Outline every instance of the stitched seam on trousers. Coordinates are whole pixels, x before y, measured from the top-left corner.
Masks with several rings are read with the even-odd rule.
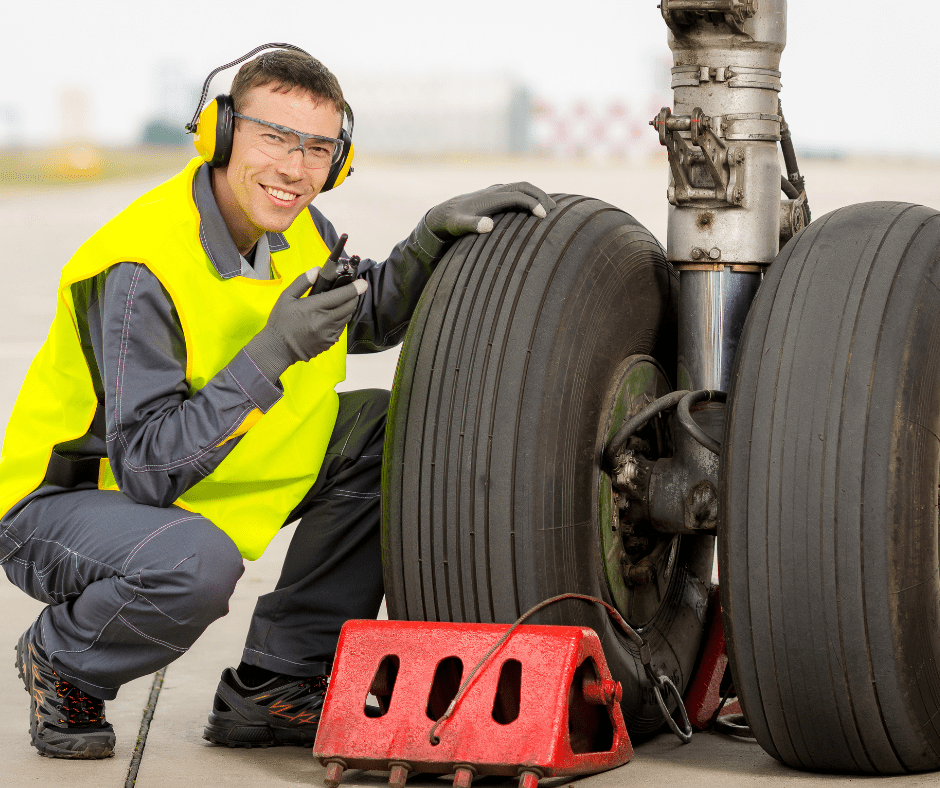
[[[408,327],[410,321],[405,321],[394,328],[390,330],[385,334],[383,338],[382,345],[384,346],[388,345],[389,339],[402,329]]]
[[[0,564],[6,563],[15,554],[19,552],[20,548],[36,535],[36,531],[40,528],[37,526],[30,535],[26,537],[23,541],[19,543],[11,536],[7,537],[9,539],[13,542],[14,546],[12,550],[0,557]]]
[[[343,447],[340,451],[340,455],[344,455],[347,446],[353,432],[358,424],[362,414],[362,409],[360,408],[355,422],[353,426],[349,431],[345,442]]]
[[[111,618],[107,620],[96,635],[94,639],[88,646],[83,649],[73,650],[59,649],[46,655],[50,660],[54,654],[61,653],[69,653],[74,654],[79,653],[83,653],[91,649],[95,645],[105,629],[114,619],[118,617],[125,607],[133,602],[133,599],[125,602],[121,605]],[[40,626],[42,627],[44,622],[40,619]],[[45,643],[45,636],[42,641]]]
[[[64,551],[53,561],[44,568],[43,571],[44,576],[48,577],[51,573],[51,571],[59,565],[67,562],[68,557],[72,553],[69,551]],[[64,602],[67,598],[69,594],[60,587],[64,582],[65,578],[59,577],[60,583],[54,590],[54,593]]]
[[[34,498],[19,510],[17,513],[9,522],[5,527],[3,532],[0,536],[5,536],[9,529],[30,505],[34,503],[38,498]]]
[[[42,591],[51,599],[58,603],[64,602],[67,598],[67,594],[54,590],[50,590],[47,584],[48,576],[46,569],[40,569],[34,561],[28,561],[18,558],[12,558],[11,560],[22,565],[28,572],[32,566],[32,576],[36,578]],[[54,562],[49,565],[49,569],[57,563]],[[67,555],[66,552],[61,555]]]
[[[184,653],[189,649],[187,648],[179,647],[146,634],[126,620],[123,616],[119,615],[118,620],[130,629],[142,637],[176,652]]]
[[[42,572],[43,576],[48,576],[54,568],[56,568],[59,564],[63,563],[72,552],[66,548],[62,548],[64,549],[51,561],[43,567]]]
[[[32,539],[38,530],[38,526],[26,537],[21,540],[14,536],[10,532],[14,524],[19,517],[36,499],[35,498],[28,503],[13,517],[0,534],[0,538],[7,539],[14,543],[14,548],[0,557],[0,564],[4,563],[30,540]]]
[[[158,607],[154,602],[142,594],[138,590],[137,596],[142,599],[149,604],[161,614],[178,625],[184,626],[183,622],[176,619]]]
[[[341,497],[347,497],[359,499],[371,499],[380,497],[380,493],[363,493],[354,491],[342,490],[337,490],[332,491],[337,495]]]
[[[185,517],[164,525],[149,535],[134,547],[122,566],[120,572],[125,573],[127,566],[136,553],[146,544],[160,533],[177,524],[188,521],[203,519],[201,515]]]
[[[285,662],[292,664],[304,666],[308,663],[298,662],[281,657],[271,654],[255,649],[247,648],[246,646],[245,650]]]
[[[9,559],[10,561],[21,564],[27,572],[32,565],[32,573],[37,580],[42,591],[50,598],[54,599],[53,594],[48,589],[45,582],[45,579],[41,571],[37,569],[34,562],[28,562],[23,559],[14,557]]]
[[[42,542],[48,544],[54,544],[71,554],[75,555],[93,563],[100,565],[115,572],[120,572],[122,571],[113,566],[80,553],[65,545],[60,542],[53,540],[47,540],[40,537],[34,537],[33,541]]]
[[[78,553],[72,553],[75,558],[74,565],[74,570],[76,574],[79,578],[83,586],[87,586],[88,584],[80,570],[78,558]]]
[[[173,567],[173,569],[174,569],[178,568],[181,564],[188,560],[189,560],[195,556],[188,556],[180,561],[180,562]]]

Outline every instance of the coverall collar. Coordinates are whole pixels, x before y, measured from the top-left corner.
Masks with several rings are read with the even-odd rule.
[[[210,168],[204,163],[198,169],[194,178],[193,187],[194,200],[200,216],[200,240],[207,255],[219,274],[225,280],[242,274],[242,258],[226,226],[211,189]],[[269,250],[272,254],[290,247],[282,233],[266,232]]]

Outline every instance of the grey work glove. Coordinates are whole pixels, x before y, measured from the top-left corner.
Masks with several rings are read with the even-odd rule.
[[[314,268],[298,276],[279,296],[264,327],[245,345],[245,350],[264,375],[271,381],[276,381],[287,368],[297,361],[306,361],[318,355],[336,342],[356,309],[358,298],[369,287],[364,280],[357,280],[343,287],[307,297],[302,297],[317,279],[320,269]]]
[[[540,189],[527,182],[500,184],[472,193],[455,197],[431,209],[426,216],[427,226],[435,233],[456,237],[470,232],[487,233],[495,227],[491,215],[509,210],[528,211],[540,218],[544,218],[556,205],[553,199]]]

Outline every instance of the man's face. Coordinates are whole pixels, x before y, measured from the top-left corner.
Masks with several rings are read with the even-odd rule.
[[[224,220],[241,253],[245,254],[265,231],[284,232],[322,189],[330,168],[306,169],[300,149],[279,160],[273,159],[254,144],[254,136],[262,126],[236,118],[232,152],[228,166],[213,171],[213,190]],[[330,102],[317,98],[300,88],[294,88],[287,92],[276,92],[270,85],[252,88],[239,113],[308,133],[334,138],[339,138],[343,117]]]

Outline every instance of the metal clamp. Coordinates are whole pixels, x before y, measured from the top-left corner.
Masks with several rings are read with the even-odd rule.
[[[690,115],[673,115],[670,109],[664,107],[650,124],[657,129],[661,143],[667,148],[669,165],[672,171],[674,185],[669,188],[668,197],[670,204],[677,205],[700,201],[715,201],[728,205],[739,205],[744,202],[744,188],[738,185],[746,157],[746,147],[729,147],[713,130],[713,119],[706,116],[701,108],[696,107]],[[691,145],[684,139],[680,132],[689,132]],[[708,183],[709,178],[712,185],[704,186],[695,186],[696,181]],[[704,170],[702,178],[693,171],[693,167]]]
[[[695,87],[708,82],[722,83],[731,88],[745,88],[768,89],[778,92],[782,89],[781,74],[778,70],[727,65],[718,67],[691,64],[672,67],[672,75],[671,88],[691,86]]]

